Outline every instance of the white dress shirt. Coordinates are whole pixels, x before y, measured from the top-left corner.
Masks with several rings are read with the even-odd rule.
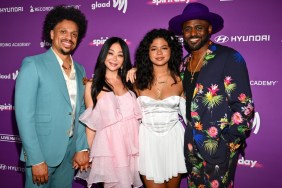
[[[76,104],[77,92],[77,88],[76,75],[74,66],[72,57],[70,55],[71,59],[71,69],[70,76],[67,75],[62,67],[63,63],[62,59],[56,54],[52,48],[51,48],[53,51],[58,61],[62,71],[63,75],[65,79],[69,95],[72,108],[72,121],[70,126],[69,133],[68,131],[70,138],[73,134],[74,124],[75,114]]]

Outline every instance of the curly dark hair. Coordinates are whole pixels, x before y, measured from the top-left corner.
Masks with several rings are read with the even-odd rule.
[[[135,56],[135,65],[137,69],[136,76],[136,80],[135,85],[137,89],[142,90],[146,89],[150,89],[153,83],[154,78],[153,71],[153,65],[149,57],[149,50],[150,46],[153,42],[154,39],[159,38],[163,38],[168,44],[171,50],[171,56],[168,62],[168,67],[175,84],[177,83],[177,79],[176,77],[180,75],[179,67],[181,62],[183,53],[182,51],[182,47],[179,41],[178,42],[178,37],[172,32],[166,29],[165,29],[159,28],[161,29],[154,29],[148,32],[144,37],[140,43],[136,51]]]
[[[76,23],[79,29],[78,35],[78,39],[77,44],[79,44],[84,36],[85,36],[87,28],[87,21],[85,15],[79,10],[71,6],[59,5],[60,6],[56,6],[46,15],[43,27],[43,37],[47,42],[52,43],[52,41],[50,37],[50,31],[53,30],[56,25],[60,22],[64,20],[68,20],[72,21]]]
[[[123,61],[122,69],[120,68],[118,72],[118,74],[121,78],[123,84],[127,89],[132,90],[133,90],[133,86],[132,86],[131,82],[126,82],[126,77],[127,73],[132,67],[130,56],[130,54],[128,46],[124,40],[118,37],[112,37],[108,39],[107,39],[103,45],[98,56],[95,67],[94,71],[94,75],[92,81],[91,94],[93,102],[93,108],[94,108],[97,102],[97,98],[98,94],[102,91],[113,91],[112,86],[107,82],[105,78],[106,72],[106,68],[105,61],[110,48],[114,43],[118,43],[121,46],[124,58],[124,63]]]

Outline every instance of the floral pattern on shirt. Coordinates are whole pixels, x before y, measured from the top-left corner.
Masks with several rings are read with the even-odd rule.
[[[187,145],[185,154],[187,169],[191,172],[188,176],[198,177],[202,176],[206,163],[219,164],[228,157],[229,159],[229,169],[234,167],[237,163],[236,158],[238,150],[244,142],[248,135],[251,129],[251,125],[254,113],[254,106],[251,93],[248,75],[244,59],[238,52],[230,48],[216,44],[211,43],[204,58],[204,62],[198,77],[191,104],[191,135],[193,139],[185,137]],[[224,187],[233,187],[233,179],[230,179],[230,175],[229,170],[223,172],[222,179],[210,179],[210,175],[205,171],[205,183],[197,186],[198,187],[223,187],[220,185],[224,183]],[[184,79],[184,72],[187,67],[187,63],[192,56],[189,54],[180,67],[181,74],[181,78]],[[192,181],[188,181],[190,187],[196,187],[196,186]],[[228,150],[228,156],[224,156],[225,150]]]

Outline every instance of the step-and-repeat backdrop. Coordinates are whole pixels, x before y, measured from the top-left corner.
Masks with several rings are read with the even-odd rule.
[[[137,45],[146,32],[154,28],[167,28],[169,19],[174,16],[180,14],[188,2],[196,2],[196,0],[85,0],[81,1],[75,0],[50,0],[46,1],[28,0],[11,0],[0,2],[0,124],[0,178],[1,186],[6,188],[23,187],[24,177],[24,164],[19,161],[21,142],[18,132],[14,112],[14,86],[23,57],[44,52],[51,45],[42,39],[42,24],[45,16],[55,5],[62,4],[73,6],[85,13],[88,20],[88,30],[86,36],[74,54],[74,59],[85,66],[88,77],[91,77],[99,50],[106,39],[112,36],[118,36],[126,40],[130,48],[132,60]],[[256,111],[252,134],[248,140],[245,158],[239,157],[235,186],[241,188],[258,187],[256,188],[275,187],[281,185],[282,129],[280,117],[282,117],[280,107],[282,106],[281,91],[282,28],[281,19],[282,5],[279,0],[197,0],[207,5],[212,11],[222,15],[225,21],[225,26],[222,31],[212,36],[212,40],[218,43],[232,47],[241,52],[245,59],[249,70],[251,86],[256,107]],[[74,188],[80,188],[85,186],[80,182],[74,182]],[[187,187],[186,180],[182,180],[181,188]]]

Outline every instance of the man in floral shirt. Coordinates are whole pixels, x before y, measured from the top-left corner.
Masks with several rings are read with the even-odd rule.
[[[243,154],[245,147],[245,139],[249,136],[254,112],[254,108],[246,64],[240,53],[231,48],[213,43],[210,39],[211,35],[220,31],[223,27],[224,22],[221,16],[211,12],[205,5],[198,3],[189,3],[184,9],[182,14],[174,17],[169,21],[169,28],[178,35],[183,35],[184,41],[184,46],[188,53],[183,62],[181,68],[181,75],[186,96],[187,104],[187,118],[192,124],[188,125],[185,132],[185,152],[186,164],[188,172],[188,182],[189,188],[225,187],[232,188],[234,185],[234,178],[239,154]]]

